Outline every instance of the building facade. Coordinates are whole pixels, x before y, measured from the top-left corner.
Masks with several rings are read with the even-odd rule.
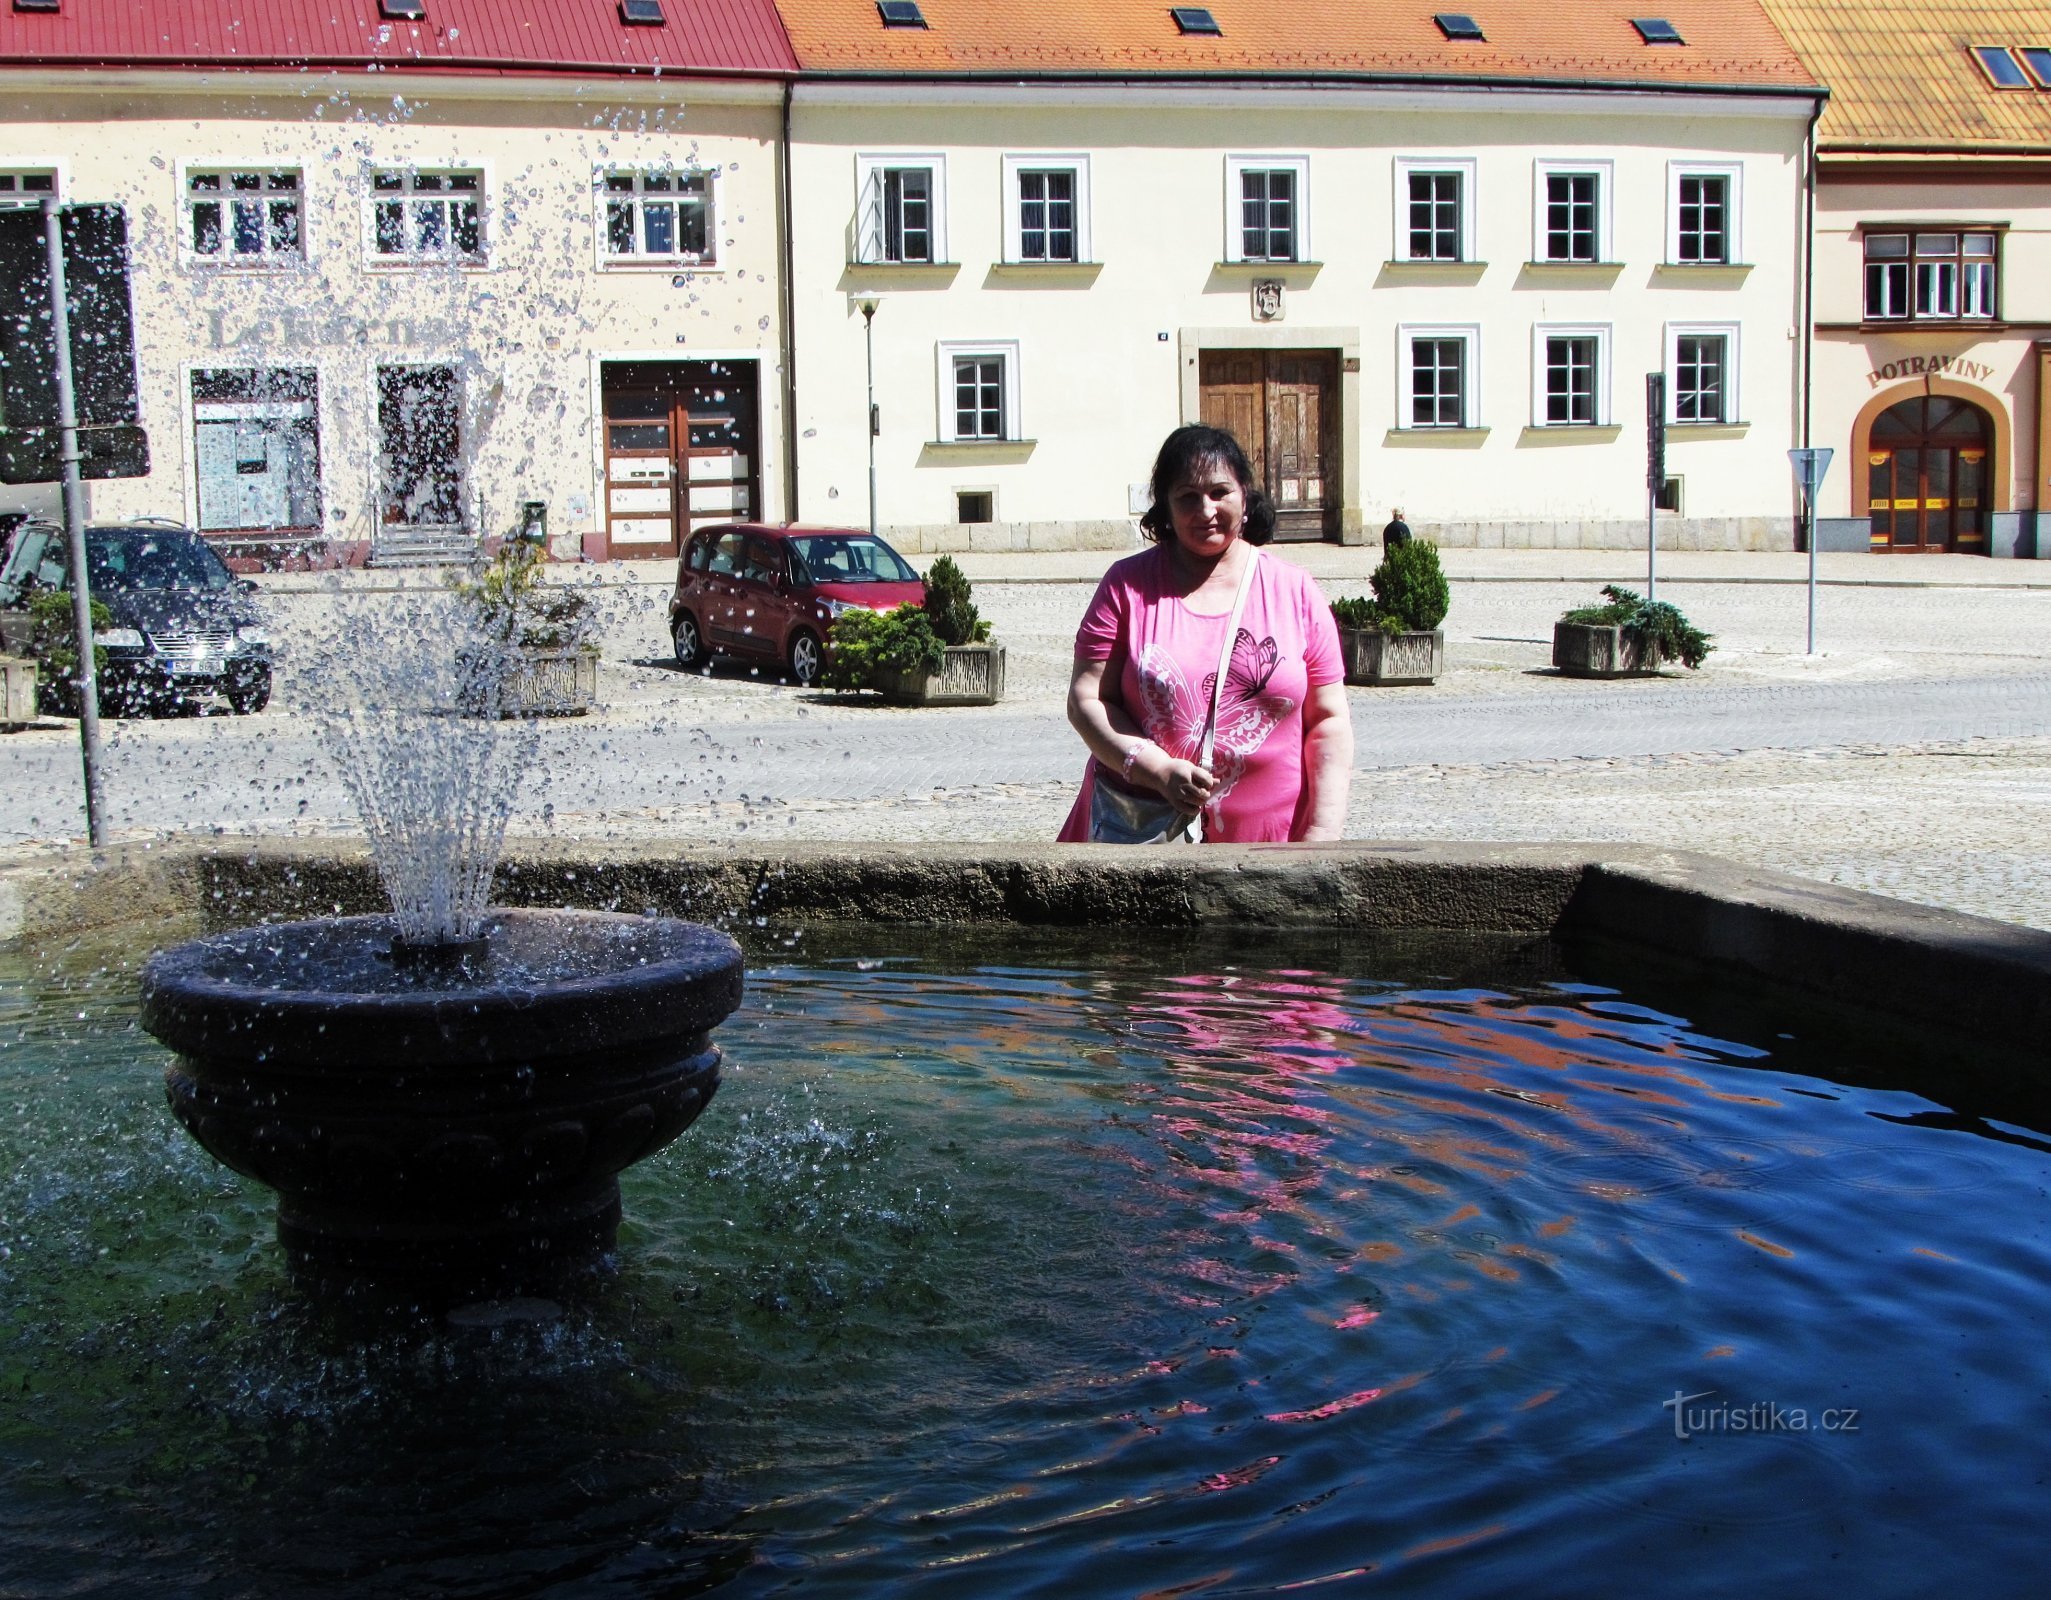
[[[1667,465],[1678,498],[1658,520],[1667,546],[1787,549],[1794,537],[1785,453],[1795,439],[1801,383],[1805,139],[1820,93],[1758,10],[1666,7],[1676,44],[1617,9],[1561,17],[1526,4],[1481,18],[1353,14],[1302,5],[1213,7],[1190,29],[1162,6],[1052,7],[1027,27],[1013,13],[935,2],[893,27],[865,0],[783,0],[800,74],[791,123],[798,508],[805,519],[861,523],[869,517],[867,405],[874,387],[876,523],[909,549],[1126,545],[1155,447],[1182,421],[1224,422],[1245,439],[1278,506],[1282,537],[1360,542],[1401,506],[1416,530],[1447,544],[1621,547],[1646,538],[1648,373],[1664,374]]]
[[[2038,525],[2051,474],[2045,402],[2051,367],[2051,50],[2042,45],[2041,12],[1940,1],[1885,19],[1813,0],[1767,0],[1784,34],[1833,91],[1817,137],[1812,437],[1840,462],[1824,482],[1818,527],[1820,548],[2051,557],[2051,532]]]
[[[482,539],[545,528],[558,554],[669,554],[690,525],[783,512],[781,116],[790,59],[773,9],[738,4],[710,31],[669,0],[635,24],[610,0],[565,0],[543,34],[481,0],[436,0],[420,21],[380,21],[372,7],[287,3],[239,9],[147,0],[133,33],[69,0],[56,12],[0,15],[0,203],[118,202],[129,220],[143,422],[152,444],[150,475],[89,485],[94,517],[169,516],[199,528],[242,566],[443,559],[467,555]]]

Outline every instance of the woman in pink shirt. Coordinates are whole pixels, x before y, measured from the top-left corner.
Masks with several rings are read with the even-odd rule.
[[[1227,430],[1187,425],[1168,436],[1153,467],[1151,506],[1141,521],[1156,547],[1116,563],[1105,575],[1079,629],[1067,711],[1093,758],[1060,840],[1087,841],[1093,785],[1104,782],[1163,795],[1185,816],[1202,812],[1204,839],[1225,842],[1339,839],[1343,831],[1354,749],[1337,631],[1328,605],[1303,569],[1268,556],[1257,560],[1234,639],[1209,764],[1198,765],[1224,633],[1247,565],[1273,534],[1273,510],[1238,441]]]

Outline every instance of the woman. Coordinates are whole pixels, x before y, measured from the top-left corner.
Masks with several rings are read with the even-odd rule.
[[[1301,568],[1272,558],[1257,559],[1234,640],[1208,765],[1198,765],[1225,629],[1248,564],[1273,535],[1273,511],[1235,437],[1221,429],[1187,425],[1168,436],[1153,467],[1151,506],[1141,521],[1156,547],[1116,563],[1103,579],[1078,632],[1067,714],[1094,757],[1060,838],[1074,843],[1089,840],[1093,785],[1102,781],[1161,794],[1183,815],[1202,813],[1204,838],[1225,843],[1338,839],[1344,826],[1354,748],[1338,636],[1328,605]]]

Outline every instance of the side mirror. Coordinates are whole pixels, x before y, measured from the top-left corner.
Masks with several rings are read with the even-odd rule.
[[[260,592],[260,587],[255,580],[247,577],[243,577],[235,580],[235,588],[241,593],[254,594]]]

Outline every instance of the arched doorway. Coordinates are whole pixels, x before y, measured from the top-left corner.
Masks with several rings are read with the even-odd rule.
[[[1985,552],[1992,511],[1994,429],[1987,413],[1967,400],[1931,393],[1900,402],[1873,418],[1866,455],[1873,549]]]

